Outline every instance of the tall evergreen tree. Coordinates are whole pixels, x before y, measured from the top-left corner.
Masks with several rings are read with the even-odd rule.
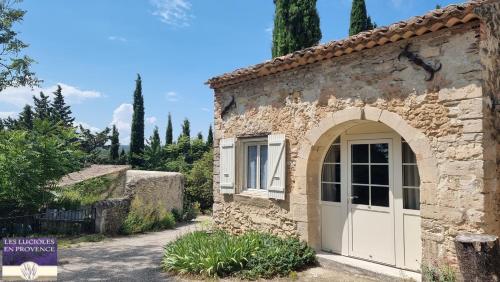
[[[212,148],[213,144],[213,138],[212,125],[210,125],[209,128],[207,138],[206,144],[208,149]]]
[[[4,123],[2,119],[0,117],[0,132],[2,132],[3,131],[5,126],[4,127]]]
[[[203,140],[203,137],[202,132],[198,132],[197,137],[198,140]]]
[[[133,110],[133,114],[131,130],[130,157],[130,162],[133,167],[141,166],[143,162],[144,142],[144,99],[142,93],[142,81],[140,76],[138,73],[136,81],[136,87],[134,93]]]
[[[173,143],[173,129],[172,124],[171,115],[169,112],[168,117],[168,121],[167,125],[166,134],[165,145],[169,145]]]
[[[53,101],[51,105],[51,116],[54,122],[59,122],[63,125],[67,127],[72,127],[75,119],[71,116],[73,112],[70,110],[70,106],[66,104],[64,97],[62,93],[62,89],[59,84],[54,92],[53,91],[54,97]]]
[[[49,96],[46,95],[42,92],[40,92],[39,97],[33,96],[34,104],[34,115],[36,119],[38,119],[42,120],[50,118],[51,109],[50,105]]]
[[[318,44],[322,36],[320,28],[320,21],[316,7],[316,0],[274,0],[275,8],[272,54],[273,58],[291,53],[298,50],[313,46]]]
[[[190,123],[188,119],[186,118],[185,118],[182,125],[182,136],[184,136],[188,138],[188,141],[190,138]]]
[[[19,127],[23,128],[21,129],[32,130],[33,128],[33,113],[30,105],[25,105],[22,112],[19,114],[18,123]]]
[[[357,34],[364,31],[370,30],[376,27],[376,23],[372,22],[371,17],[369,17],[367,13],[365,1],[363,0],[353,0],[352,5],[350,20],[349,36]]]
[[[149,139],[147,143],[148,143],[145,149],[144,158],[145,162],[144,163],[144,168],[152,170],[156,170],[161,169],[162,162],[163,158],[161,146],[161,142],[159,134],[158,127],[155,127],[153,134]]]
[[[438,3],[435,7],[435,9],[441,9],[441,5],[439,4]]]
[[[119,133],[115,125],[113,125],[112,132],[111,140],[110,153],[110,160],[114,163],[118,162],[120,156],[119,155],[119,149],[120,145],[119,140]]]

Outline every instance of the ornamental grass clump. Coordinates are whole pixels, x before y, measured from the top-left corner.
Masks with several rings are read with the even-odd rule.
[[[166,245],[162,265],[163,269],[173,273],[215,277],[237,276],[248,279],[269,278],[276,276],[285,276],[295,270],[299,270],[315,263],[315,251],[295,238],[289,238],[283,239],[276,236],[263,233],[251,232],[238,236],[231,235],[223,231],[216,231],[212,233],[208,233],[201,231],[196,231],[179,238],[175,241]]]

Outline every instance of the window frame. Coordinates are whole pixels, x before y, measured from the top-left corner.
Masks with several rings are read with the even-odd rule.
[[[260,177],[261,165],[260,154],[261,146],[268,146],[268,141],[267,137],[263,138],[254,138],[242,141],[243,153],[243,162],[244,160],[242,175],[242,187],[241,192],[252,192],[267,193],[268,187],[264,189],[260,188]],[[248,188],[248,148],[251,146],[257,146],[257,154],[256,175],[256,188]]]

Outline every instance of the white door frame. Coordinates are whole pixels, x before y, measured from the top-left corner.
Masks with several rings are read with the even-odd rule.
[[[350,169],[348,163],[349,156],[348,154],[349,142],[356,140],[370,140],[391,139],[392,147],[390,154],[390,169],[393,175],[390,178],[392,189],[392,195],[390,195],[390,204],[392,204],[392,213],[394,217],[394,233],[395,267],[413,270],[417,270],[417,268],[409,268],[405,262],[405,245],[403,231],[403,216],[407,215],[420,216],[420,211],[416,210],[403,210],[402,173],[401,136],[395,132],[389,133],[363,134],[354,134],[352,135],[344,133],[340,134],[341,138],[341,202],[337,203],[325,202],[321,201],[321,171],[324,158],[328,152],[329,146],[322,155],[319,175],[319,202],[321,207],[325,207],[332,206],[341,208],[342,218],[346,219],[342,227],[341,234],[341,248],[332,252],[347,256],[352,256],[351,251],[351,237],[349,233],[351,229],[349,215],[349,196],[350,191],[349,182],[350,177],[349,173]],[[323,218],[322,208],[320,208],[320,223]],[[320,224],[320,235],[322,227],[322,224]],[[336,139],[335,137],[332,142]]]

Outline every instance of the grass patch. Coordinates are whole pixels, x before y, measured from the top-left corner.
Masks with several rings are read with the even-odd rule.
[[[57,238],[58,246],[60,248],[67,248],[72,246],[73,245],[86,242],[99,242],[107,238],[105,235],[101,234],[87,234],[89,235],[85,235],[70,237],[63,237]]]
[[[422,268],[422,275],[423,280],[433,282],[455,282],[456,280],[456,276],[455,272],[451,266],[447,265],[438,266],[428,265],[423,265]]]
[[[236,276],[247,279],[270,278],[278,276],[283,277],[287,276],[294,271],[299,270],[315,264],[315,251],[304,243],[295,238],[282,238],[264,233],[250,232],[240,236],[231,235],[223,231],[217,231],[210,233],[197,231],[179,238],[175,241],[166,245],[161,267],[166,271],[181,274],[200,275],[206,277],[219,277]]]
[[[51,205],[57,208],[64,208],[69,210],[73,209],[77,209],[83,206],[91,205],[108,197],[107,193],[113,181],[113,180],[108,177],[104,176],[87,180],[73,185],[60,188],[56,188],[56,192],[57,196],[55,202]]]
[[[139,199],[134,199],[129,212],[121,227],[121,233],[128,235],[133,234],[141,233],[149,231],[155,231],[174,228],[176,224],[176,220],[174,214],[170,212],[163,211],[157,207],[150,205],[143,204]]]

